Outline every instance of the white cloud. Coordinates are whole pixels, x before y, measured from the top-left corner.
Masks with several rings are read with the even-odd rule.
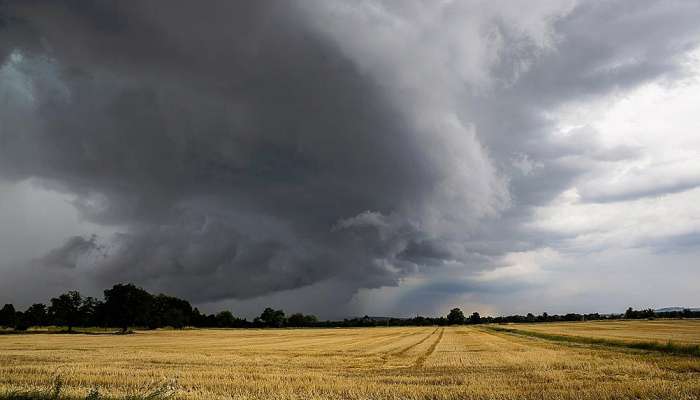
[[[589,172],[583,175],[570,187],[549,204],[537,208],[529,227],[568,238],[562,242],[567,248],[586,251],[621,247],[642,246],[679,236],[700,232],[700,131],[700,121],[697,117],[696,105],[700,103],[700,78],[693,76],[679,83],[669,84],[663,81],[652,82],[623,96],[617,95],[587,104],[570,105],[562,109],[558,121],[560,126],[589,126],[587,139],[608,148],[632,145],[637,153],[637,157],[625,157],[615,160],[589,160],[587,165]]]
[[[537,250],[522,252],[514,252],[506,254],[498,263],[502,266],[479,273],[475,278],[475,281],[482,282],[510,280],[514,279],[523,282],[535,282],[542,281],[546,275],[546,266],[554,264],[560,260],[560,255],[553,249],[546,247]]]

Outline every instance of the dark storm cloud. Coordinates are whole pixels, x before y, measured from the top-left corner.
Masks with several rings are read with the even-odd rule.
[[[50,188],[75,195],[74,205],[88,221],[120,227],[123,232],[108,240],[104,257],[92,260],[94,267],[85,272],[106,285],[123,279],[200,300],[253,296],[304,286],[330,278],[341,279],[351,288],[391,285],[414,268],[395,257],[417,232],[405,229],[412,224],[394,213],[403,208],[422,206],[434,182],[446,173],[442,165],[427,159],[415,138],[415,129],[406,123],[376,82],[361,73],[334,46],[304,27],[299,10],[285,3],[211,1],[206,7],[190,2],[115,2],[30,1],[7,4],[3,10],[6,30],[19,38],[4,44],[4,54],[16,54],[12,67],[32,78],[30,104],[15,103],[2,114],[8,125],[1,131],[0,172],[7,179],[39,178]],[[44,259],[62,265],[72,263],[81,247],[76,238]],[[386,227],[337,224],[368,211],[391,220]]]
[[[91,252],[100,250],[100,246],[96,242],[96,237],[85,238],[80,236],[75,236],[68,239],[64,245],[51,251],[38,261],[40,263],[50,267],[65,268],[76,268],[81,256],[89,255]]]

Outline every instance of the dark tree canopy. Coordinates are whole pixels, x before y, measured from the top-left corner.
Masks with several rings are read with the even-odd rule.
[[[447,316],[447,320],[449,324],[463,324],[465,321],[465,317],[461,309],[457,308],[453,308],[449,313]]]
[[[83,301],[82,297],[78,291],[71,291],[61,295],[57,298],[51,298],[51,305],[49,308],[49,313],[54,321],[58,322],[62,325],[67,325],[69,333],[76,326],[81,323],[81,308]]]
[[[231,312],[229,311],[221,311],[216,315],[217,325],[220,327],[229,327],[234,325],[235,323],[235,318]]]
[[[102,301],[99,300],[92,297],[85,297],[81,305],[80,310],[82,325],[87,326],[97,326],[101,324],[102,314],[102,310],[104,305]]]
[[[47,309],[46,305],[41,303],[36,303],[29,307],[24,313],[24,323],[27,327],[34,326],[38,326],[47,325],[49,321]]]
[[[11,304],[5,304],[0,311],[0,327],[15,327],[16,313],[14,306]]]
[[[188,301],[162,294],[153,297],[150,310],[149,327],[153,328],[167,326],[178,328],[182,328],[190,324],[193,311],[192,307]]]
[[[154,298],[146,291],[132,284],[116,284],[110,289],[104,290],[105,306],[105,311],[108,316],[109,320],[113,325],[121,328],[123,332],[127,331],[129,327],[138,324],[145,325]]]
[[[477,312],[475,312],[470,316],[469,321],[469,322],[473,324],[477,324],[481,323],[481,317],[479,313]]]
[[[317,318],[313,315],[305,315],[301,313],[295,313],[290,316],[287,320],[287,325],[291,327],[297,327],[312,326],[318,322]]]
[[[256,320],[268,327],[279,327],[283,326],[286,321],[285,317],[285,313],[281,310],[275,310],[269,307],[268,306]]]

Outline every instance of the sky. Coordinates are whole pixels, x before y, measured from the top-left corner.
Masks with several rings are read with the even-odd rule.
[[[250,318],[268,306],[330,318],[367,315],[444,315],[451,307],[493,315],[518,313],[619,312],[631,307],[700,306],[700,117],[700,2],[693,0],[378,1],[301,0],[288,2],[59,0],[0,1],[0,302],[25,307],[73,288],[93,297],[117,282],[132,282],[150,291],[184,297],[208,313],[226,309]]]

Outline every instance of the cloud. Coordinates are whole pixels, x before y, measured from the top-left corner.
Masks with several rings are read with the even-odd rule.
[[[52,250],[37,262],[50,267],[61,268],[76,268],[81,257],[88,256],[93,252],[99,251],[100,249],[96,242],[96,236],[86,238],[79,236],[73,236],[67,240],[63,246]]]
[[[416,121],[384,91],[380,77],[368,76],[333,43],[306,26],[308,16],[293,6],[237,5],[222,1],[203,7],[182,1],[179,5],[98,3],[83,8],[72,2],[36,2],[9,5],[12,22],[6,29],[26,33],[27,39],[16,41],[2,72],[13,77],[3,89],[12,100],[3,115],[0,173],[11,181],[39,178],[49,187],[76,196],[72,204],[88,222],[115,227],[119,234],[100,238],[105,254],[88,273],[104,285],[125,279],[201,301],[251,297],[310,285],[330,278],[340,278],[351,288],[393,285],[411,269],[396,257],[414,237],[441,235],[449,223],[473,225],[484,215],[498,213],[507,195],[503,183],[471,130],[441,108]],[[391,215],[395,226],[411,226],[409,231],[382,233],[375,226],[358,236],[353,229],[333,229],[369,210],[372,215]],[[43,258],[59,264],[74,260],[81,247],[72,242]],[[181,30],[184,25],[196,30],[196,37]]]
[[[700,159],[686,159],[667,163],[626,168],[613,174],[608,174],[603,179],[595,180],[590,180],[581,186],[581,195],[584,201],[603,202],[608,202],[632,200],[643,197],[652,197],[685,191],[700,186]]]
[[[65,196],[84,222],[98,234],[69,232],[54,242],[66,244],[35,258],[62,270],[51,272],[59,286],[75,282],[70,273],[98,287],[124,280],[189,298],[200,304],[233,305],[248,310],[268,301],[318,307],[327,316],[357,295],[422,279],[423,292],[514,293],[557,275],[540,274],[539,263],[566,264],[570,253],[589,253],[608,248],[610,239],[631,247],[693,234],[696,225],[658,231],[659,210],[679,206],[692,221],[696,214],[686,203],[697,185],[694,160],[700,145],[688,139],[669,141],[662,153],[659,129],[627,139],[635,129],[606,114],[624,115],[623,97],[647,85],[671,86],[695,75],[692,53],[700,38],[700,5],[686,1],[533,2],[523,5],[497,1],[432,2],[326,1],[232,3],[227,1],[90,2],[36,0],[1,4],[0,14],[0,177],[9,185],[33,185]],[[666,232],[622,240],[631,229],[616,216],[630,202],[642,232]],[[687,120],[672,137],[688,137]],[[19,267],[2,273],[21,281]],[[407,298],[396,307],[417,305]],[[468,300],[494,310],[476,298]],[[463,282],[456,288],[440,283]]]

